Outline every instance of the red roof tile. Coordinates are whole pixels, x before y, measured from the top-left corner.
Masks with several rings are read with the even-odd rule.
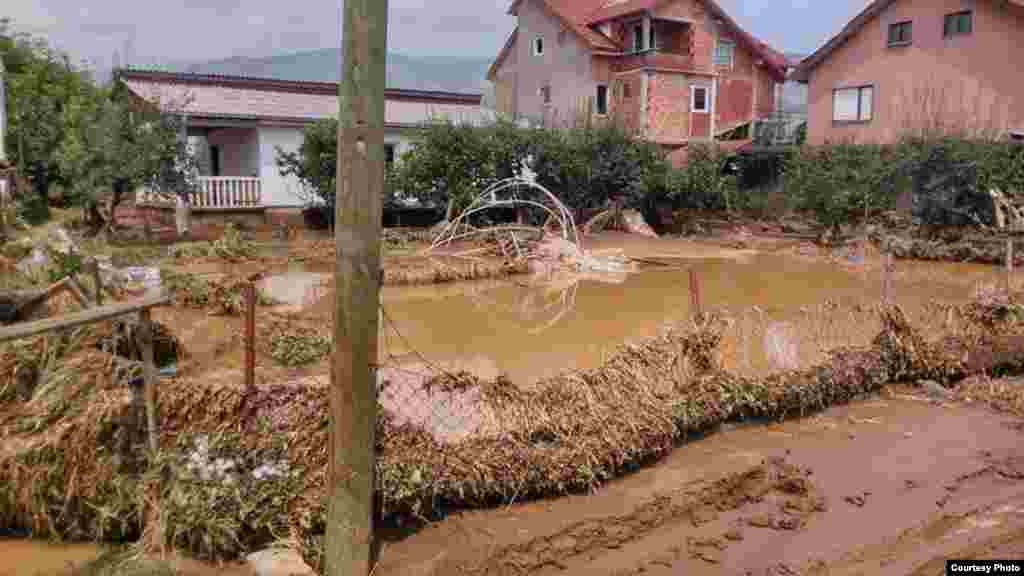
[[[659,4],[670,0],[539,0],[557,17],[569,26],[595,50],[622,51],[624,48],[611,39],[591,27],[598,23],[641,11],[652,10]],[[790,64],[785,56],[743,30],[714,0],[699,0],[705,4],[711,12],[723,20],[730,29],[734,30],[744,44],[754,53],[760,56],[779,78],[784,78]],[[515,14],[522,0],[515,0],[509,10],[509,14]],[[500,60],[504,58],[499,53],[499,59],[494,63],[500,66]]]

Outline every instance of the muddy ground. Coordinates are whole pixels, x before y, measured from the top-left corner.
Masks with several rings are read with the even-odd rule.
[[[819,575],[862,574],[939,576],[946,558],[1024,558],[1024,420],[967,404],[938,404],[907,389],[895,389],[889,395],[830,410],[818,416],[779,424],[733,429],[681,447],[657,465],[611,483],[594,494],[455,515],[404,540],[388,543],[375,575],[518,574],[606,575],[653,574]]]
[[[608,484],[592,494],[506,506],[497,509],[453,513],[443,520],[417,530],[389,528],[375,576],[561,575],[704,574],[799,576],[844,575],[940,576],[947,558],[1020,559],[1024,551],[1024,419],[993,411],[975,401],[928,398],[918,389],[894,387],[877,396],[800,420],[729,428],[681,446],[663,461]],[[65,561],[80,564],[99,553],[95,547],[30,544],[0,541],[4,557],[23,565],[3,564],[0,575],[57,574]],[[181,575],[253,574],[241,565],[212,566],[186,560],[178,564]]]
[[[820,416],[778,425],[733,429],[681,447],[656,465],[606,485],[594,494],[455,514],[420,531],[391,531],[375,575],[520,574],[940,574],[946,557],[1024,557],[1024,448],[1019,448],[1024,421],[967,403],[936,404],[903,388],[889,396],[830,410]],[[796,261],[837,263],[863,273],[864,284],[847,281],[849,291],[865,292],[877,284],[878,254],[870,250],[861,261],[854,250],[828,252],[801,240],[741,234],[732,231],[697,240],[682,238],[649,239],[609,232],[584,239],[586,250],[621,250],[630,257],[686,265],[688,261],[749,263],[759,255],[774,254]],[[239,379],[242,372],[241,319],[210,315],[204,310],[169,308],[154,310],[154,317],[178,334],[191,355],[178,372],[193,377]],[[460,298],[465,285],[388,290],[385,301],[416,350],[427,350],[433,330],[413,312],[427,300],[450,299],[448,317],[468,308]],[[987,272],[968,267],[943,268],[941,283],[929,279],[936,267],[907,263],[897,298],[910,302],[924,294],[961,300]],[[271,258],[238,263],[181,261],[174,265],[192,272],[330,274],[330,258],[294,261],[289,251],[315,235],[276,249]],[[0,542],[0,558],[16,559],[13,569],[0,560],[0,575],[54,573],[63,561],[89,558],[91,547],[38,547],[19,542]],[[591,286],[592,303],[580,303],[578,317],[591,322],[573,332],[576,343],[595,336],[620,342],[624,337],[609,323],[606,333],[594,329],[593,319],[606,312],[609,322],[626,312],[613,285]],[[290,309],[289,321],[325,326],[334,304],[321,284],[300,289],[288,280],[277,293],[291,292],[302,303],[266,308],[266,313]],[[769,285],[708,269],[703,277],[716,293],[750,306]],[[299,368],[278,367],[262,348],[257,348],[257,383],[262,384],[328,374],[325,360]],[[669,282],[641,282],[630,287],[652,285],[641,309],[671,298],[680,311],[688,305],[684,275]],[[831,275],[821,275],[821,285],[790,296],[799,299],[838,286]],[[391,261],[408,257],[420,246],[414,243],[391,250]],[[222,573],[221,569],[191,563],[188,574]],[[557,369],[553,360],[533,362],[534,368]],[[455,291],[455,296],[416,295],[439,290]],[[463,355],[469,346],[454,340],[451,347]],[[439,343],[430,360],[445,360]]]

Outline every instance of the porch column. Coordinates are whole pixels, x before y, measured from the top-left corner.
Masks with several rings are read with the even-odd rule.
[[[191,195],[184,191],[175,191],[175,221],[177,234],[180,236],[187,236],[190,230],[190,223],[191,211],[189,203]],[[189,144],[187,127],[188,121],[186,114],[182,114],[178,136],[179,140],[185,147],[188,154],[194,158],[195,152]],[[193,164],[191,177],[197,179],[198,175],[198,167]]]
[[[651,20],[650,15],[645,15],[642,21],[642,28],[643,40],[642,45],[645,49],[649,50],[653,48],[650,43],[651,24]]]

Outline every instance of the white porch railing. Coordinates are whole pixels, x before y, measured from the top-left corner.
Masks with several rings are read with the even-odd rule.
[[[262,179],[257,177],[227,177],[198,177],[199,190],[191,194],[189,199],[191,207],[198,210],[223,209],[258,208],[262,207]],[[138,192],[137,204],[173,206],[173,199],[163,197],[148,189],[143,189]]]

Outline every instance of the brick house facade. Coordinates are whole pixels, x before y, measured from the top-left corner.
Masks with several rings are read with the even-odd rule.
[[[842,31],[799,65],[793,77],[808,85],[808,143],[843,142],[890,142],[907,133],[947,132],[1024,135],[1024,83],[1014,59],[1018,41],[1024,38],[1024,0],[877,0],[870,3]]]
[[[784,82],[789,64],[784,56],[745,32],[712,0],[515,0],[508,13],[517,17],[517,24],[487,75],[494,84],[498,112],[513,118],[551,126],[567,126],[589,114],[595,122],[617,120],[650,140],[674,150],[691,141],[705,141],[755,121],[776,110],[777,87]]]

